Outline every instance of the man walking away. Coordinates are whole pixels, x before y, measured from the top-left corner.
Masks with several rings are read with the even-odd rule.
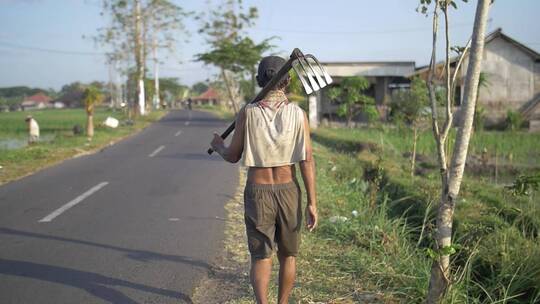
[[[242,158],[245,166],[249,167],[247,181],[244,194],[245,222],[251,261],[250,277],[257,303],[262,304],[268,303],[267,296],[271,274],[272,254],[276,249],[280,265],[278,303],[283,304],[287,303],[295,281],[296,262],[300,241],[300,232],[302,217],[301,203],[302,199],[299,185],[296,176],[295,164],[299,164],[302,177],[307,193],[306,219],[308,231],[312,231],[317,225],[317,218],[315,176],[308,120],[304,111],[296,105],[288,101],[284,91],[289,84],[290,79],[287,74],[261,101],[246,106],[239,112],[236,122],[236,128],[230,146],[226,148],[223,139],[216,133],[210,145],[228,162],[235,163]],[[285,63],[285,59],[275,56],[262,58],[258,68],[257,82],[260,87],[264,87]]]

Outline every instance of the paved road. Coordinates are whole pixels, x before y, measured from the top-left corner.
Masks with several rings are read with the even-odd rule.
[[[136,135],[93,155],[73,159],[18,181],[0,187],[0,304],[19,303],[189,303],[194,287],[219,249],[224,227],[224,204],[234,193],[238,180],[238,167],[223,162],[216,156],[209,157],[205,152],[213,130],[220,130],[226,125],[205,112],[174,111],[158,122]]]

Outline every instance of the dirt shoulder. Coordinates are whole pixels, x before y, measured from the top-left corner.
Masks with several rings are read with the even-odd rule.
[[[249,283],[249,256],[245,232],[243,222],[243,188],[246,178],[246,172],[245,168],[240,168],[239,180],[239,184],[233,198],[225,206],[227,213],[227,218],[223,243],[223,249],[221,255],[216,258],[208,274],[201,282],[195,291],[193,298],[193,303],[237,303],[237,300],[250,296],[251,290]]]

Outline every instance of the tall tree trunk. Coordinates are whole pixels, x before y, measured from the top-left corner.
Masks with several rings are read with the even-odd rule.
[[[154,91],[155,89],[153,100],[154,108],[157,109],[159,108],[161,102],[160,100],[159,79],[159,62],[157,52],[157,40],[154,33],[152,49],[154,64]]]
[[[94,135],[94,130],[93,117],[93,113],[87,113],[87,126],[86,130],[87,132],[87,137],[90,139],[92,139]]]
[[[137,102],[137,106],[138,114],[145,115],[145,107],[144,72],[144,45],[142,29],[142,24],[141,7],[140,0],[135,0],[135,4],[134,8],[135,12],[135,58],[136,64]]]
[[[484,44],[486,26],[490,4],[491,0],[478,0],[474,25],[470,55],[465,83],[463,109],[461,113],[462,116],[459,123],[452,159],[449,166],[450,170],[448,177],[448,183],[443,184],[441,199],[436,220],[437,224],[436,241],[439,250],[450,247],[451,246],[452,224],[456,199],[458,195],[463,175],[471,132],[474,117],[474,113],[478,83],[480,75]],[[449,278],[450,273],[449,264],[450,256],[441,253],[439,258],[433,261],[427,299],[427,303],[438,303],[442,298],[450,283]]]
[[[221,72],[223,79],[224,80],[226,89],[229,96],[229,98],[233,106],[234,113],[237,114],[239,110],[235,95],[233,91],[232,84],[231,84],[226,72],[225,69],[221,68]]]

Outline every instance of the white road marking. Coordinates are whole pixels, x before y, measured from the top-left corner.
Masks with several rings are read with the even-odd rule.
[[[149,157],[151,157],[151,158],[157,155],[160,151],[164,149],[166,147],[163,145],[159,147],[150,154],[149,153]]]
[[[87,191],[71,201],[59,208],[40,220],[38,221],[41,222],[50,222],[55,218],[60,215],[67,210],[81,202],[88,197],[99,190],[104,187],[109,183],[107,182],[102,182]]]
[[[182,130],[180,130],[176,132],[174,136],[176,137],[180,135],[182,132]]]
[[[187,120],[185,123],[186,126],[190,124],[189,120],[188,122]]]
[[[170,218],[167,220],[172,221],[178,221],[181,219],[177,218]]]

